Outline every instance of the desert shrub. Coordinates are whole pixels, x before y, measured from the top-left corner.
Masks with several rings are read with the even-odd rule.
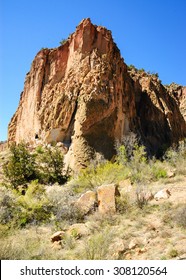
[[[149,177],[150,172],[148,163],[147,154],[144,146],[138,144],[139,142],[138,138],[137,137],[134,133],[130,133],[130,134],[126,136],[122,139],[121,143],[116,143],[117,160],[118,164],[125,165],[123,166],[127,167],[130,173],[130,178],[133,183],[135,182],[139,182],[147,180]]]
[[[10,156],[7,164],[4,164],[3,168],[4,174],[5,176],[14,188],[17,188],[18,185],[24,184],[36,178],[36,164],[34,155],[31,154],[28,149],[25,143],[21,142],[23,143],[21,143],[17,145],[15,144],[11,145],[10,150]]]
[[[176,170],[176,173],[182,175],[186,175],[186,140],[182,140],[177,146],[174,146],[168,149],[164,156],[164,161],[168,163],[172,168],[173,166]]]
[[[171,258],[176,258],[179,254],[177,250],[178,249],[173,248],[169,250],[168,252],[168,256],[169,260]]]
[[[60,45],[64,45],[67,41],[67,39],[63,39],[60,41]]]
[[[110,228],[106,228],[99,232],[98,232],[93,235],[87,240],[85,241],[83,253],[82,251],[81,256],[82,259],[93,260],[99,260],[108,259],[109,255],[109,247],[113,238],[114,234],[113,231],[110,230]]]
[[[86,189],[93,189],[98,186],[103,184],[109,184],[114,182],[118,182],[122,180],[127,178],[129,174],[128,169],[124,166],[116,162],[114,163],[108,161],[98,164],[97,166],[93,165],[88,166],[87,168],[80,171],[79,175],[75,179],[71,181],[71,185],[76,192],[82,192]]]
[[[149,191],[148,188],[143,185],[138,184],[137,188],[136,189],[136,202],[137,206],[141,209],[148,204],[148,195]]]
[[[50,220],[51,214],[51,206],[45,195],[44,187],[41,184],[40,186],[36,180],[28,185],[28,188],[24,196],[18,193],[4,187],[0,187],[0,220],[1,224],[5,224],[9,226],[9,228],[16,228],[23,227],[29,224],[37,224],[44,223]]]
[[[62,187],[56,184],[47,188],[46,193],[48,199],[51,205],[53,205],[51,212],[52,214],[52,221],[58,229],[58,225],[60,228],[60,224],[65,221],[70,224],[83,221],[84,218],[80,211],[77,208],[74,203],[77,199],[77,197],[71,188],[71,187],[64,186]]]
[[[167,173],[165,169],[164,164],[157,160],[148,158],[148,156],[144,146],[143,145],[139,145],[139,141],[136,135],[132,133],[122,138],[122,143],[117,143],[116,145],[117,157],[116,161],[117,159],[118,164],[124,165],[129,170],[131,182],[140,184],[141,183],[147,183],[151,181],[157,180],[161,178],[166,178],[167,174]]]
[[[46,148],[38,147],[36,150],[38,162],[38,167],[39,171],[38,172],[39,176],[38,176],[40,181],[46,184],[50,183],[52,184],[56,182],[60,184],[64,184],[67,181],[68,177],[68,171],[64,172],[64,166],[63,155],[58,147],[54,146],[56,147],[44,147]]]
[[[1,239],[0,244],[0,256],[1,260],[16,260],[14,259],[20,260],[22,259],[23,253],[22,248],[17,247],[15,248],[11,242],[7,242],[7,240],[3,242]]]
[[[176,210],[176,213],[175,213],[173,218],[176,223],[180,226],[184,228],[186,228],[186,206],[184,205],[180,207]]]
[[[16,189],[20,185],[27,184],[33,180],[38,179],[40,183],[48,184],[58,182],[59,184],[63,184],[67,181],[69,172],[64,170],[63,155],[58,147],[44,147],[38,146],[35,151],[30,152],[26,144],[25,143],[21,143],[17,145],[13,144],[10,148],[10,156],[8,162],[8,164],[4,164],[3,168],[5,177],[6,177],[12,186]]]
[[[26,192],[24,196],[20,196],[17,200],[18,206],[22,207],[21,208],[21,212],[19,213],[19,217],[14,221],[18,227],[22,227],[28,224],[36,224],[45,223],[50,220],[51,214],[52,205],[51,205],[49,200],[48,200],[46,195],[44,186],[40,184],[39,185],[37,180],[30,183]]]
[[[8,189],[5,187],[0,187],[0,223],[3,225],[7,225],[15,218],[19,215],[20,211],[20,207],[17,206],[16,202],[18,195],[11,190],[12,189]]]
[[[122,164],[126,164],[126,162],[130,161],[133,155],[135,148],[136,147],[138,146],[139,140],[137,136],[137,135],[132,132],[127,135],[124,136],[120,142],[116,140],[115,147],[117,155],[117,161]]]
[[[131,204],[130,199],[128,194],[126,193],[125,195],[119,196],[116,197],[116,209],[118,213],[122,214],[128,212],[131,207]]]
[[[140,146],[136,145],[134,148],[133,155],[131,159],[128,164],[130,168],[131,176],[131,181],[134,182],[139,182],[143,181],[144,182],[149,172],[149,166],[147,163],[147,157],[144,146]]]
[[[152,179],[159,180],[161,178],[166,178],[167,176],[167,172],[165,168],[165,163],[155,159],[152,159],[149,163],[151,169],[151,173]]]

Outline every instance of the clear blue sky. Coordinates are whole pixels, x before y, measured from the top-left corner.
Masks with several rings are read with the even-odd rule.
[[[7,127],[10,120],[17,108],[21,91],[23,90],[25,75],[29,70],[32,61],[38,51],[43,47],[57,47],[62,39],[67,37],[70,33],[74,32],[76,27],[83,18],[90,17],[93,23],[97,25],[102,25],[111,30],[115,41],[117,44],[126,63],[135,65],[138,68],[143,68],[148,71],[158,72],[160,78],[164,84],[169,84],[175,82],[179,84],[186,85],[186,0],[158,0],[154,1],[148,0],[96,0],[92,1],[88,0],[64,0],[0,0],[0,140],[5,140],[7,137]]]

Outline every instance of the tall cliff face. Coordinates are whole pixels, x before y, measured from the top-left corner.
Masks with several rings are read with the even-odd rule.
[[[169,144],[186,136],[186,125],[176,100],[159,82],[151,77],[142,77],[130,71],[124,62],[116,45],[113,41],[110,31],[102,27],[93,25],[89,19],[85,19],[79,25],[76,30],[63,45],[55,49],[43,49],[36,56],[32,64],[30,72],[27,74],[23,91],[18,108],[9,125],[8,142],[19,142],[23,140],[32,143],[39,140],[49,143],[53,141],[62,142],[69,148],[65,159],[73,169],[86,165],[95,153],[101,153],[107,158],[111,158],[114,153],[114,143],[116,139],[120,140],[125,135],[131,131],[137,132],[151,151],[156,151],[163,144]]]

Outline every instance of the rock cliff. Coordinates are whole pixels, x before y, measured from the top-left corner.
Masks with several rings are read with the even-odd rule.
[[[38,141],[49,143],[53,141],[62,142],[68,149],[66,156],[66,162],[74,169],[85,166],[96,153],[102,154],[109,159],[113,156],[115,140],[121,140],[123,136],[132,131],[140,135],[143,142],[148,148],[150,152],[156,152],[164,145],[168,145],[186,137],[186,124],[182,113],[182,105],[178,101],[179,97],[161,84],[157,77],[129,69],[121,56],[119,50],[114,42],[110,31],[103,27],[93,25],[89,19],[84,19],[79,25],[76,30],[60,47],[53,49],[42,49],[36,56],[26,77],[23,91],[18,108],[9,125],[8,142],[18,142],[23,140],[32,144]],[[186,93],[184,88],[182,92]]]

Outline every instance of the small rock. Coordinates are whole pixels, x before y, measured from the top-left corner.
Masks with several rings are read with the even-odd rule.
[[[158,201],[158,200],[163,199],[168,199],[171,195],[170,191],[167,189],[163,189],[159,191],[154,195],[154,199]]]
[[[60,240],[58,241],[54,241],[51,247],[56,250],[60,250],[62,248],[61,245],[61,241]]]
[[[186,260],[186,254],[184,254],[179,256],[175,259],[180,260]]]
[[[130,250],[133,249],[138,245],[136,240],[132,239],[130,242],[128,247]]]
[[[67,234],[68,234],[75,238],[76,239],[78,239],[82,237],[82,236],[86,236],[90,234],[90,230],[86,224],[82,223],[76,223],[78,224],[74,224],[71,226],[70,227],[67,232]]]
[[[115,213],[116,211],[116,206],[115,199],[118,194],[118,196],[120,195],[116,184],[111,184],[107,185],[103,185],[99,187],[98,187],[97,191],[98,197],[98,211],[103,214]]]
[[[111,251],[112,256],[114,259],[118,259],[122,253],[126,250],[126,247],[125,247],[123,239],[119,238],[117,238],[114,242],[114,244],[113,242],[109,248],[110,253]]]
[[[53,241],[53,243],[56,242],[61,241],[65,233],[64,231],[60,231],[56,232],[50,237],[52,243]]]
[[[138,255],[141,254],[145,253],[147,250],[147,249],[143,247],[144,248],[138,248],[137,247],[136,252]]]
[[[167,171],[167,177],[169,178],[173,178],[175,176],[175,172],[173,171]]]

